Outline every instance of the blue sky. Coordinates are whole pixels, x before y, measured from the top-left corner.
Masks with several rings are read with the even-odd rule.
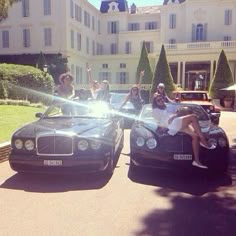
[[[163,3],[163,0],[128,0],[128,6],[130,7],[133,2],[137,7],[142,6],[160,5],[164,4]],[[87,0],[98,9],[100,9],[100,6],[101,0]]]

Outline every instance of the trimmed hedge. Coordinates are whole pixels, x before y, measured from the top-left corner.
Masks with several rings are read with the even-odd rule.
[[[47,104],[51,102],[54,91],[54,83],[53,79],[49,74],[42,71],[34,67],[30,66],[10,64],[0,64],[0,99],[24,100],[26,100],[32,103],[40,103]]]

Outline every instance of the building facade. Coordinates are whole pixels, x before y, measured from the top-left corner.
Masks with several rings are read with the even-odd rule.
[[[45,63],[50,64],[49,56],[59,54],[67,58],[70,71],[75,77],[75,85],[77,89],[88,86],[86,71],[86,62],[90,65],[93,79],[100,80],[107,79],[111,84],[111,90],[125,90],[135,83],[136,73],[143,41],[145,41],[149,56],[150,63],[153,71],[159,57],[161,46],[164,44],[168,61],[170,65],[174,82],[186,89],[193,89],[197,80],[203,89],[207,89],[212,79],[218,58],[222,49],[224,50],[230,65],[235,82],[236,80],[236,0],[164,0],[162,5],[139,7],[133,3],[129,6],[126,0],[103,0],[99,11],[86,0],[23,0],[10,7],[8,14],[8,18],[0,22],[0,62],[4,63],[6,57],[17,58],[19,63],[36,65],[35,61],[25,63],[24,58],[28,55],[39,55],[42,51],[45,58]],[[143,89],[150,89],[150,84],[144,84]]]

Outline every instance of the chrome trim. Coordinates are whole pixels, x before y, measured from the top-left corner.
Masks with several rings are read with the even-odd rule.
[[[69,135],[62,134],[58,133],[57,134],[55,130],[54,129],[54,133],[40,135],[36,136],[36,151],[37,155],[42,156],[52,156],[56,157],[61,156],[72,156],[74,153],[73,146],[74,140],[73,136]],[[64,137],[71,138],[71,152],[66,154],[56,154],[55,151],[56,153],[55,142],[55,138],[57,137]],[[53,150],[54,154],[48,153],[50,154],[47,154],[43,153],[43,154],[38,152],[38,139],[44,137],[53,137]]]

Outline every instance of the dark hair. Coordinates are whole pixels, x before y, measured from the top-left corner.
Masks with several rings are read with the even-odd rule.
[[[63,83],[64,83],[64,81],[68,76],[72,82],[74,78],[72,74],[68,72],[67,72],[62,74],[58,77],[60,78],[58,79],[60,84]]]
[[[156,93],[153,95],[152,102],[152,106],[153,110],[155,108],[163,109],[163,107],[159,105],[156,101],[156,98],[159,97],[163,99],[164,100],[162,95],[158,93]]]

